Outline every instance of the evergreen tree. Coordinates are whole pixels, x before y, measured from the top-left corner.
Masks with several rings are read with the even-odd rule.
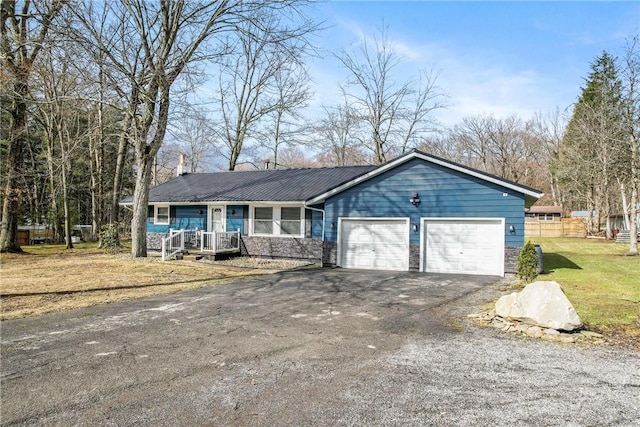
[[[623,141],[623,124],[622,85],[618,75],[615,58],[604,51],[591,65],[591,70],[574,110],[561,146],[558,160],[555,166],[559,174],[560,183],[568,194],[569,209],[584,209],[595,213],[590,216],[589,231],[593,233],[599,233],[601,218],[607,218],[612,212],[611,188],[619,171],[627,156]],[[610,237],[611,228],[607,226],[607,236]]]

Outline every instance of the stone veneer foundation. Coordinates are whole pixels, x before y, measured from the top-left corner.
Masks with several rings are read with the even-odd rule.
[[[335,266],[337,262],[337,242],[320,240],[307,238],[259,237],[255,236],[242,236],[241,245],[241,255],[257,257],[310,260],[316,262],[322,261],[324,266]],[[505,247],[505,273],[515,273],[517,269],[517,260],[521,247]],[[420,263],[420,245],[410,245],[409,257],[409,270],[418,272]],[[147,233],[147,250],[161,250],[161,239],[167,236],[163,233]]]
[[[305,238],[266,237],[248,236],[242,236],[241,241],[241,254],[247,256],[258,257],[293,259],[300,259],[318,262],[322,259],[323,247],[323,242],[317,239]]]

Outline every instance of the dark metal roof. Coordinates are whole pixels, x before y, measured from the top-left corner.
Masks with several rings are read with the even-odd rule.
[[[347,167],[237,171],[186,174],[172,179],[167,182],[152,188],[149,195],[149,203],[173,202],[256,201],[304,201],[334,188],[359,176],[368,173],[377,166],[349,166]],[[129,205],[132,201],[132,197],[128,197],[122,202]]]

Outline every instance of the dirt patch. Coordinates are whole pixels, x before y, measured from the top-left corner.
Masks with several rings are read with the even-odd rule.
[[[67,250],[53,247],[53,249],[23,254],[3,254],[1,260],[0,298],[0,319],[10,319],[130,299],[170,293],[214,284],[225,283],[250,276],[266,274],[287,267],[263,264],[249,269],[227,266],[223,264],[180,261],[163,262],[157,257],[133,258],[127,254],[108,255],[95,248]]]
[[[212,261],[201,261],[201,262],[219,266],[256,269],[282,270],[286,270],[318,266],[320,265],[306,261],[275,259],[258,258],[248,257],[235,257],[226,260]]]

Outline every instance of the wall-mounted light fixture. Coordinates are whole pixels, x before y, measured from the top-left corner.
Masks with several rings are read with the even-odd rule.
[[[410,202],[412,204],[415,206],[416,206],[421,203],[420,202],[419,196],[417,192],[413,192],[411,195]]]
[[[515,226],[511,224],[510,226],[509,224],[509,232],[512,234],[516,233],[515,232]]]
[[[412,228],[413,232],[417,232],[418,230],[418,225],[417,223],[413,223],[412,226]]]
[[[330,223],[330,228],[333,230],[335,227],[335,223],[333,222]]]
[[[199,211],[199,215],[203,215],[204,212],[201,208]]]
[[[235,215],[236,212],[235,209],[232,209],[231,211],[231,215]]]

